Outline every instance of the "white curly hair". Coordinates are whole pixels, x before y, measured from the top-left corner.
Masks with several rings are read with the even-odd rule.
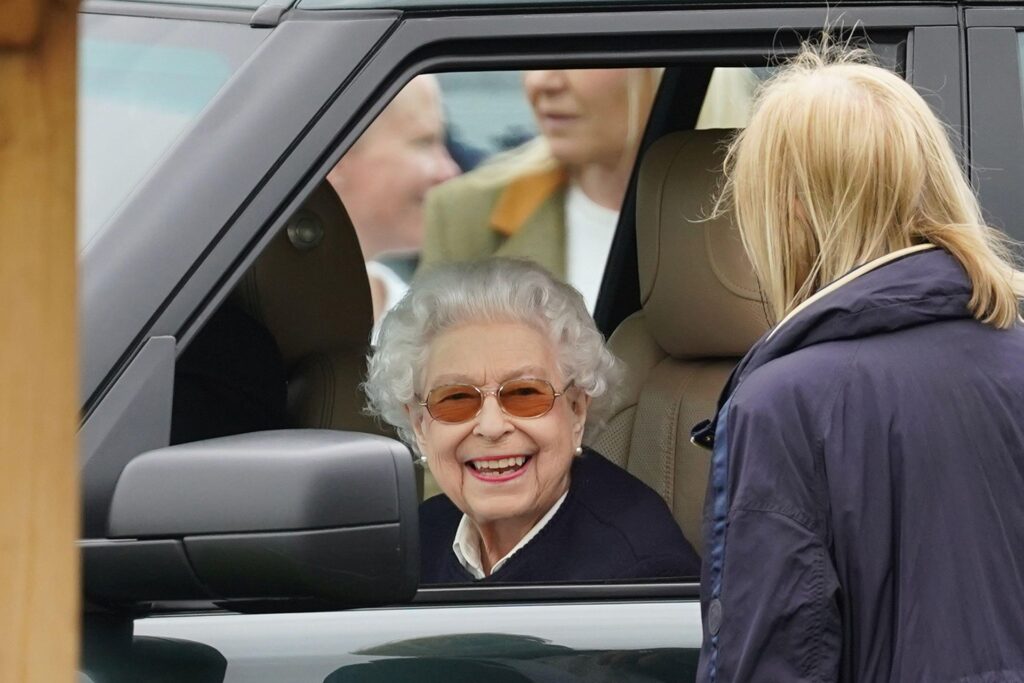
[[[484,260],[446,264],[435,267],[417,277],[407,294],[382,320],[376,349],[368,357],[368,378],[362,385],[368,399],[366,411],[395,427],[401,439],[418,452],[406,406],[414,405],[422,393],[423,371],[432,341],[442,332],[462,324],[481,322],[513,322],[527,324],[547,335],[556,351],[559,367],[564,376],[592,399],[585,428],[592,430],[600,426],[606,416],[609,388],[616,386],[622,373],[620,361],[609,351],[579,292],[554,277],[542,267],[530,261],[504,258],[489,258]]]

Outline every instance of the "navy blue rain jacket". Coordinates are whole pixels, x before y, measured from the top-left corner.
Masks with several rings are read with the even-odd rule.
[[[704,639],[698,681],[1024,682],[1024,326],[1001,331],[975,321],[966,307],[972,291],[965,272],[950,255],[938,249],[910,253],[882,265],[869,264],[859,276],[826,292],[759,341],[735,370],[721,400],[716,420],[693,434],[714,447],[704,522],[705,551],[702,592]]]

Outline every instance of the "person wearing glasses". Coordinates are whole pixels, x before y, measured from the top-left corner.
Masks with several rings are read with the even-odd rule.
[[[697,576],[701,562],[675,522],[665,502],[643,483],[582,444],[585,431],[600,424],[603,400],[619,378],[619,362],[605,346],[581,295],[536,264],[508,258],[440,265],[416,279],[407,295],[384,319],[365,385],[369,410],[391,424],[428,466],[443,492],[420,506],[422,583],[575,581]]]

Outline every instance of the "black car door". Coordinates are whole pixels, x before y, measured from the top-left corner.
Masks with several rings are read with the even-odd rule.
[[[87,507],[87,532],[102,533],[103,501],[121,465],[140,451],[164,445],[174,357],[295,208],[309,194],[388,99],[417,72],[559,66],[694,65],[767,67],[832,18],[827,7],[528,8],[513,12],[497,7],[418,7],[401,14],[383,7],[346,9],[320,2],[317,9],[291,10],[85,251],[84,271],[86,458]],[[312,614],[297,612],[238,614],[213,608],[148,616],[135,621],[135,636],[201,644],[221,656],[224,680],[364,681],[377,680],[478,680],[487,675],[503,681],[689,680],[693,675],[702,632],[695,580],[665,584],[430,588],[421,590],[414,604]],[[945,48],[959,37],[957,9],[948,5],[875,5],[845,9],[843,22],[867,33],[883,62],[904,72],[952,126],[962,126],[960,60]],[[629,300],[631,216],[621,220],[603,293],[619,317],[638,304]],[[125,283],[137,283],[138,295],[123,303],[113,295]],[[140,435],[137,411],[144,411],[151,431]],[[651,135],[667,132],[674,126],[667,118]],[[107,264],[115,244],[120,253]]]

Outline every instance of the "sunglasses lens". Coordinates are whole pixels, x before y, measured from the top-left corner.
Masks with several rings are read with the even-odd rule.
[[[481,396],[475,387],[468,385],[448,385],[431,390],[427,398],[427,410],[434,419],[442,422],[457,423],[468,420],[475,416],[481,406]]]
[[[506,382],[501,388],[499,400],[505,412],[510,415],[527,418],[543,415],[550,410],[554,402],[555,394],[553,387],[548,383],[542,380],[523,379]]]

